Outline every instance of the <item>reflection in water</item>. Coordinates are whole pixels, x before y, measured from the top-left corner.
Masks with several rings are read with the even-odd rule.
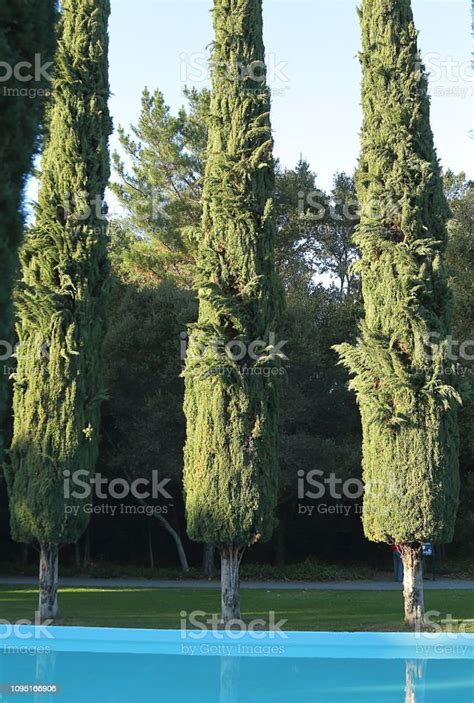
[[[35,683],[40,686],[57,684],[56,671],[57,652],[44,646],[44,651],[39,649],[36,654],[36,670]],[[60,694],[35,692],[34,695],[34,703],[56,703],[59,699]]]
[[[406,674],[405,697],[405,703],[425,703],[425,681],[427,660],[406,660]]]
[[[220,694],[219,703],[239,703],[239,686],[241,659],[240,657],[232,656],[229,656],[220,658]]]
[[[36,657],[23,654],[4,653],[0,646],[0,684],[19,683],[57,684],[61,688],[59,694],[16,695],[0,693],[0,702],[9,703],[474,703],[473,690],[471,647],[467,645],[458,659],[448,657],[419,662],[415,656],[408,660],[396,658],[363,658],[363,649],[357,659],[344,658],[339,651],[337,658],[283,657],[250,655],[238,657],[239,648],[233,645],[234,656],[145,653],[69,651],[41,654],[38,647]]]

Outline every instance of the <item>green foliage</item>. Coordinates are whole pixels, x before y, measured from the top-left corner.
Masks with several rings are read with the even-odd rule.
[[[269,92],[265,82],[242,75],[242,68],[264,60],[261,0],[216,0],[214,7],[213,88],[210,110],[208,150],[203,199],[203,223],[197,258],[197,279],[200,306],[198,323],[192,330],[186,366],[186,391],[184,408],[187,420],[184,479],[188,532],[193,540],[241,546],[271,536],[278,489],[277,435],[278,429],[279,364],[265,355],[257,361],[249,357],[248,344],[260,338],[267,344],[281,314],[282,295],[274,270],[275,232],[272,197],[274,184]],[[245,343],[248,352],[239,360],[229,360],[222,347],[233,342]],[[222,345],[217,352],[211,346],[216,339]]]
[[[360,423],[354,398],[347,392],[348,373],[337,364],[337,355],[330,349],[334,344],[355,339],[360,308],[358,301],[350,296],[341,297],[335,289],[325,289],[320,286],[309,292],[289,291],[285,318],[283,322],[282,336],[289,341],[284,350],[288,357],[288,382],[285,392],[281,426],[282,440],[282,481],[285,497],[296,493],[297,470],[309,471],[317,468],[328,474],[333,471],[342,480],[352,476],[360,476]],[[339,441],[344,435],[344,442]]]
[[[210,96],[208,89],[183,91],[188,105],[173,116],[159,89],[152,94],[146,88],[143,93],[141,114],[137,125],[131,127],[131,135],[119,128],[120,152],[114,153],[114,165],[119,178],[112,188],[125,215],[111,222],[112,249],[111,258],[117,273],[124,281],[146,286],[166,279],[185,287],[192,287],[202,216],[202,190],[207,148]],[[314,274],[329,273],[338,280],[340,289],[353,289],[355,278],[350,272],[350,265],[355,255],[355,248],[351,241],[355,220],[348,220],[344,213],[353,206],[355,197],[353,180],[344,173],[335,174],[333,193],[329,196],[317,188],[316,177],[305,160],[300,159],[294,169],[282,168],[277,162],[275,178],[274,213],[277,231],[275,254],[276,268],[286,287],[305,284],[310,287]]]
[[[124,156],[114,153],[114,164],[120,180],[111,186],[127,216],[113,223],[127,253],[122,262],[122,274],[127,270],[131,279],[146,283],[153,277],[158,280],[171,279],[183,285],[191,286],[193,278],[193,259],[202,216],[202,183],[205,161],[210,94],[208,90],[184,90],[189,109],[181,108],[177,116],[172,116],[162,94],[157,89],[152,96],[146,88],[142,96],[142,108],[138,125],[132,128],[132,137],[119,128],[119,138]],[[125,166],[124,157],[131,166],[131,173]]]
[[[356,567],[336,565],[322,563],[314,559],[308,558],[303,562],[282,567],[271,566],[267,564],[245,564],[242,568],[242,576],[244,580],[267,580],[271,581],[275,580],[290,581],[325,581],[329,582],[333,581],[358,580],[371,579],[374,575],[373,569],[365,567]]]
[[[473,545],[474,533],[474,436],[472,430],[474,422],[474,285],[472,273],[474,266],[474,184],[466,180],[465,174],[456,175],[449,171],[445,175],[445,189],[453,216],[448,225],[449,240],[446,255],[446,267],[450,284],[454,297],[452,333],[453,333],[452,353],[456,360],[458,373],[462,374],[466,388],[464,407],[459,415],[460,437],[461,498],[456,530],[456,541],[465,550],[467,545]]]
[[[361,223],[355,240],[363,255],[360,265],[365,312],[359,343],[339,345],[340,357],[355,376],[350,386],[356,391],[363,423],[363,465],[366,490],[363,519],[366,536],[375,541],[416,542],[426,539],[447,543],[452,539],[458,503],[458,434],[456,406],[461,398],[452,383],[452,365],[446,355],[446,338],[450,331],[452,305],[443,262],[447,241],[446,224],[449,214],[430,126],[426,76],[420,61],[410,2],[406,0],[364,0],[361,11],[364,125],[362,132],[362,152],[357,177],[357,188],[362,208]],[[436,334],[436,341],[427,353],[425,341]]]
[[[316,261],[320,262],[318,268],[318,273],[329,274],[337,282],[339,293],[355,294],[358,292],[358,279],[353,266],[358,257],[358,253],[354,238],[354,232],[359,220],[358,213],[358,204],[354,180],[344,172],[337,172],[334,178],[333,187],[329,199],[329,206],[325,219],[314,235]]]
[[[14,433],[7,476],[9,486],[12,535],[18,541],[74,542],[87,525],[88,517],[81,509],[77,516],[65,514],[65,504],[76,504],[76,500],[64,498],[63,472],[80,470],[92,473],[95,468],[99,439],[100,406],[104,393],[100,354],[105,320],[105,286],[108,276],[106,224],[103,212],[96,207],[97,200],[101,206],[109,174],[108,138],[112,128],[107,105],[109,95],[107,51],[108,47],[107,24],[110,9],[108,0],[63,0],[62,5],[61,38],[57,55],[49,119],[49,132],[43,155],[39,200],[35,224],[30,231],[22,251],[22,276],[17,295],[17,329],[20,346],[14,392]]]
[[[446,265],[450,286],[454,297],[453,320],[453,335],[459,343],[474,339],[474,314],[473,310],[474,292],[474,283],[472,273],[474,266],[474,183],[467,181],[464,174],[455,175],[448,171],[445,176],[445,187],[452,215],[448,228],[449,240],[446,256]],[[473,355],[472,344],[468,350],[469,355]]]
[[[180,376],[183,364],[181,357],[182,335],[188,324],[196,320],[197,308],[194,295],[188,291],[182,291],[169,282],[146,288],[122,283],[116,280],[109,307],[110,322],[104,350],[109,400],[104,406],[105,445],[101,454],[101,464],[112,476],[127,474],[146,478],[154,470],[158,470],[160,478],[171,477],[179,491],[182,471],[182,448],[184,444],[185,426],[182,408],[184,392],[184,382]]]
[[[335,175],[332,190],[329,194],[318,188],[316,174],[311,171],[308,163],[301,158],[294,169],[282,169],[278,166],[276,174],[275,209],[277,232],[276,264],[287,289],[306,287],[311,290],[314,277],[324,275],[338,290],[341,295],[357,293],[357,276],[350,267],[357,257],[357,250],[353,240],[354,229],[358,223],[358,205],[353,178],[342,172]]]
[[[0,162],[2,166],[2,176],[0,186],[0,340],[12,340],[12,323],[11,294],[17,266],[17,252],[22,237],[24,221],[22,205],[23,189],[32,164],[32,156],[39,144],[39,129],[43,113],[44,101],[49,85],[45,78],[26,83],[18,81],[13,74],[11,79],[2,83],[2,91],[0,95]],[[13,69],[19,62],[28,62],[35,67],[35,55],[39,55],[42,64],[47,64],[52,58],[54,43],[55,0],[3,0],[0,10],[0,59]],[[5,377],[0,374],[0,413],[3,409],[5,386]],[[26,89],[37,91],[34,97],[15,93]]]
[[[276,249],[275,254],[277,270],[287,289],[300,285],[309,286],[315,270],[313,264],[313,253],[312,249],[314,241],[312,228],[307,227],[307,219],[301,207],[301,199],[317,191],[316,176],[311,170],[308,163],[301,158],[294,169],[282,168],[278,162],[276,166],[276,175],[274,205],[277,232]]]

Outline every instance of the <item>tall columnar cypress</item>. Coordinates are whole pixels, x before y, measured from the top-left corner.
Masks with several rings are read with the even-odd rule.
[[[266,79],[261,0],[215,0],[213,14],[215,37],[212,60],[213,79],[207,165],[205,175],[202,231],[198,249],[197,262],[200,310],[198,322],[191,333],[185,372],[186,380],[185,412],[187,420],[184,479],[188,532],[193,540],[217,544],[221,554],[222,616],[224,622],[240,617],[239,568],[245,547],[271,535],[277,494],[277,437],[279,361],[270,346],[282,305],[281,289],[275,274],[273,257],[275,230],[272,212],[274,175],[270,115],[270,97]],[[251,347],[256,339],[265,342]]]
[[[101,348],[104,327],[106,282],[108,275],[106,224],[101,205],[109,175],[108,138],[112,129],[108,109],[108,33],[109,0],[63,0],[60,37],[48,123],[49,133],[43,156],[39,200],[35,225],[29,232],[21,254],[22,276],[17,297],[17,330],[20,343],[14,393],[14,433],[7,476],[9,488],[12,532],[14,539],[25,542],[38,542],[40,546],[40,612],[43,617],[55,617],[57,613],[57,577],[58,545],[77,541],[87,524],[88,516],[82,508],[92,498],[76,499],[64,480],[79,470],[84,481],[94,471],[99,441],[100,402],[103,395]]]
[[[446,338],[450,331],[451,303],[443,262],[447,239],[446,224],[449,214],[431,131],[426,76],[418,55],[417,36],[409,0],[364,0],[360,13],[363,45],[361,60],[363,73],[362,96],[363,111],[362,150],[357,177],[358,193],[363,212],[356,240],[362,254],[361,269],[365,315],[357,346],[340,345],[341,358],[354,375],[351,386],[357,393],[363,425],[363,469],[366,486],[363,514],[364,532],[370,540],[400,545],[404,569],[405,618],[409,624],[423,619],[421,544],[425,539],[444,544],[452,539],[459,494],[457,408],[461,398],[450,382],[451,371],[446,352]]]
[[[11,343],[12,331],[11,296],[13,283],[18,261],[17,254],[23,231],[22,198],[26,178],[31,168],[32,156],[38,145],[39,127],[42,120],[45,97],[48,91],[48,70],[54,47],[55,0],[3,0],[0,9],[0,60],[1,64],[0,101],[0,161],[2,172],[0,182],[0,340]],[[6,376],[0,372],[0,413],[3,405]]]

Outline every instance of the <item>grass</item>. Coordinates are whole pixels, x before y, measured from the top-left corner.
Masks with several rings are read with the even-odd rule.
[[[402,621],[402,597],[399,591],[355,591],[265,590],[242,591],[242,614],[245,622],[260,617],[267,621],[272,610],[276,618],[288,620],[283,629],[289,630],[374,631],[403,631],[405,627]],[[219,612],[219,593],[217,589],[171,588],[167,589],[145,588],[136,589],[126,588],[62,588],[59,597],[61,616],[56,624],[61,625],[179,629],[181,610],[189,613],[198,609],[206,612],[207,616]],[[473,618],[474,602],[473,594],[467,590],[438,590],[425,593],[426,611],[438,611],[438,616],[432,619],[439,621],[450,615],[460,621]],[[0,618],[12,622],[25,618],[33,619],[37,601],[37,591],[29,587],[2,586],[0,590]],[[465,626],[466,631],[474,632],[474,620]]]

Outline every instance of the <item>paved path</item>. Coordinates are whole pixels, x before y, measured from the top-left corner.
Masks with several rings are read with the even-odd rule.
[[[245,589],[282,590],[362,590],[366,591],[393,590],[399,590],[402,585],[388,580],[357,580],[355,581],[316,582],[292,581],[243,581],[241,587]],[[173,580],[117,578],[111,579],[103,579],[64,577],[60,579],[60,586],[95,588],[219,588],[219,581],[197,580]],[[440,579],[435,581],[425,580],[424,584],[426,590],[454,589],[474,590],[474,580]],[[0,585],[28,585],[37,586],[37,579],[33,577],[15,576],[0,576]]]

